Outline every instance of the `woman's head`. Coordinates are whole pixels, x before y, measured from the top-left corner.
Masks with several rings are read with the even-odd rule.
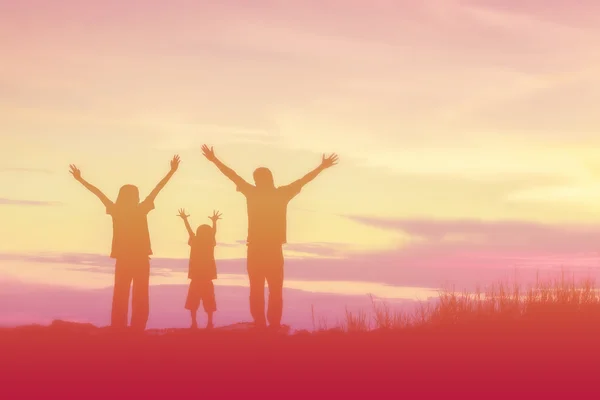
[[[129,207],[133,207],[138,205],[140,201],[139,195],[139,191],[137,187],[133,185],[125,185],[120,188],[116,203],[116,205],[120,206]]]
[[[196,233],[196,239],[202,243],[213,244],[215,239],[214,236],[213,228],[207,224],[203,224],[198,227]]]
[[[255,170],[253,174],[254,180],[257,188],[274,188],[274,181],[272,173],[269,169],[264,167],[260,167]]]

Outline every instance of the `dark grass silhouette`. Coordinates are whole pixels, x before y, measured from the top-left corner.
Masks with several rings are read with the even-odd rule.
[[[193,396],[215,398],[426,398],[573,398],[596,390],[600,349],[600,295],[591,281],[576,282],[564,278],[550,282],[539,282],[535,287],[524,289],[516,285],[499,284],[480,293],[466,294],[445,291],[436,305],[422,307],[413,314],[399,313],[374,300],[372,310],[357,314],[348,313],[344,323],[335,329],[297,332],[288,335],[247,329],[243,326],[202,330],[167,330],[122,334],[89,325],[58,322],[48,327],[32,326],[0,330],[0,380],[3,398],[34,398],[28,396],[71,398],[176,398]]]

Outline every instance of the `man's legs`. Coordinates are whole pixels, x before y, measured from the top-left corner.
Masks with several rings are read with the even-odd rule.
[[[129,303],[129,297],[131,282],[132,282],[131,265],[123,260],[118,260],[117,258],[115,266],[115,275],[113,297],[112,301],[111,322],[111,326],[114,328],[119,328],[123,329],[127,327],[127,322]]]
[[[261,263],[261,249],[249,244],[248,246],[247,259],[247,268],[249,279],[250,291],[250,295],[249,299],[250,303],[250,311],[253,319],[257,327],[266,327],[265,310],[264,288],[265,280],[264,269]]]
[[[131,326],[136,330],[141,331],[145,330],[149,314],[149,286],[150,264],[149,259],[145,259],[136,262],[133,266],[134,270],[133,281],[132,312]]]
[[[283,308],[283,291],[284,269],[284,260],[281,246],[279,246],[269,250],[269,252],[265,254],[265,265],[266,279],[269,291],[267,318],[270,327],[277,328],[280,326]]]

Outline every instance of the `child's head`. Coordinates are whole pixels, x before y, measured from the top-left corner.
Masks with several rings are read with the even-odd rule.
[[[253,174],[254,180],[257,188],[274,188],[274,181],[272,173],[269,169],[264,167],[260,167],[255,170]]]
[[[138,205],[140,201],[138,188],[136,186],[127,184],[121,187],[116,201],[116,205],[120,206],[129,207],[134,207]]]
[[[213,243],[215,239],[214,236],[213,228],[207,224],[203,224],[198,227],[196,233],[196,237],[200,242],[205,243]]]

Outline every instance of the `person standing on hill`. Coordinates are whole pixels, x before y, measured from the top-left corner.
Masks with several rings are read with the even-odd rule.
[[[100,199],[106,209],[106,213],[112,217],[113,225],[112,249],[110,257],[115,259],[115,276],[111,318],[111,327],[122,329],[127,328],[130,289],[133,285],[131,327],[137,331],[145,331],[149,313],[149,292],[150,258],[152,251],[147,219],[148,213],[154,209],[154,201],[157,196],[178,169],[181,160],[176,154],[170,162],[170,171],[157,185],[148,196],[141,203],[138,188],[133,185],[125,185],[120,188],[116,202],[111,201],[103,192],[83,179],[80,170],[74,165],[70,165],[70,172],[76,180]]]
[[[197,330],[197,311],[202,301],[204,310],[207,315],[207,329],[213,328],[213,315],[217,308],[213,280],[217,278],[217,272],[214,252],[216,244],[217,222],[221,218],[221,214],[215,210],[209,218],[212,222],[212,227],[206,224],[199,225],[195,233],[191,227],[185,209],[180,209],[178,215],[183,221],[188,233],[188,244],[190,247],[190,255],[188,277],[190,281],[185,307],[191,314],[192,323],[191,328]]]
[[[303,177],[287,185],[276,187],[270,170],[263,167],[256,169],[253,174],[255,185],[250,184],[242,178],[233,170],[221,162],[216,156],[212,147],[202,146],[203,155],[237,186],[237,191],[246,196],[248,219],[247,254],[247,269],[250,286],[250,310],[256,326],[260,328],[266,327],[268,322],[270,328],[279,329],[281,322],[283,303],[284,260],[282,247],[287,241],[286,233],[287,205],[301,190],[308,183],[318,176],[324,170],[338,164],[338,157],[335,153],[328,156],[323,155],[321,164]],[[265,309],[264,288],[266,280],[269,291],[267,318],[265,318]]]

